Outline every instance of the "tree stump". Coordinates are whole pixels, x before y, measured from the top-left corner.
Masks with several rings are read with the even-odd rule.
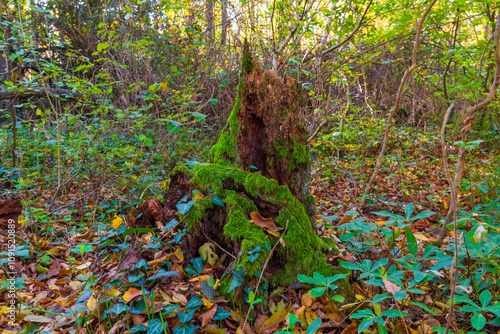
[[[192,208],[179,218],[187,225],[188,233],[185,243],[187,257],[197,257],[198,248],[209,241],[217,246],[217,252],[230,254],[225,264],[226,272],[243,269],[248,277],[262,270],[269,255],[270,259],[265,270],[272,273],[270,280],[277,285],[286,285],[297,281],[297,274],[311,275],[316,272],[329,276],[342,270],[327,263],[327,255],[337,255],[334,239],[321,239],[316,235],[313,224],[314,212],[314,200],[309,191],[308,182],[310,166],[310,156],[307,146],[307,133],[301,123],[300,97],[297,83],[291,78],[282,78],[272,71],[264,72],[252,57],[247,44],[244,50],[237,100],[217,143],[211,150],[211,164],[198,164],[191,170],[184,166],[177,166],[172,173],[169,190],[164,197],[165,210],[170,210],[184,195],[193,196]],[[200,193],[195,197],[191,192],[196,189]],[[279,242],[274,251],[270,256],[272,247]]]

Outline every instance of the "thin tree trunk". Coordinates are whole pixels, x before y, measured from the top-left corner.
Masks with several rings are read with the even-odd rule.
[[[206,32],[207,36],[207,40],[210,44],[213,42],[214,36],[214,12],[213,7],[214,3],[213,0],[206,0],[206,10],[205,14],[207,23],[207,28]]]
[[[221,40],[220,42],[222,46],[224,46],[226,42],[227,35],[228,19],[228,15],[227,10],[228,0],[222,0],[221,9]]]

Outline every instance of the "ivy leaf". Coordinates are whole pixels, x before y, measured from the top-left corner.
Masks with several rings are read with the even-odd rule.
[[[195,201],[196,200],[192,200],[187,203],[178,203],[176,206],[180,214],[186,214],[191,208],[194,205]]]
[[[231,316],[231,312],[228,311],[221,307],[218,307],[216,312],[212,320],[216,321],[221,320],[223,320]]]
[[[160,319],[153,319],[149,321],[148,325],[147,334],[161,334],[164,332],[164,328],[162,323]]]
[[[174,329],[174,334],[193,334],[195,330],[195,328],[194,324],[189,323],[182,326],[176,326]]]

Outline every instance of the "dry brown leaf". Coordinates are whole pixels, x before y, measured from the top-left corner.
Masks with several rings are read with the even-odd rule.
[[[131,313],[131,316],[134,326],[137,326],[145,323],[145,318],[142,316],[138,314]]]
[[[217,309],[217,305],[213,305],[210,309],[205,312],[200,316],[201,322],[202,323],[201,326],[204,327],[210,322],[215,314]]]
[[[188,302],[185,296],[176,292],[172,292],[173,294],[173,298],[175,302],[181,302],[184,307],[187,303]]]
[[[278,228],[275,224],[272,218],[264,218],[257,212],[251,212],[250,215],[251,218],[255,224],[262,228],[264,228],[272,230],[277,230]]]
[[[358,326],[354,323],[352,323],[342,331],[341,334],[357,334],[357,332]]]
[[[253,325],[254,328],[257,334],[261,334],[261,328],[264,324],[269,318],[268,316],[261,314],[259,314]]]
[[[311,307],[312,303],[313,305],[314,298],[309,293],[305,293],[302,295],[301,302],[302,300],[302,305],[307,307]]]

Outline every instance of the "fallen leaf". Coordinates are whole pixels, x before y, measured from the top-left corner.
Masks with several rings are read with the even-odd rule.
[[[291,309],[283,309],[283,310],[276,312],[270,317],[265,321],[260,329],[261,334],[268,334],[272,333],[276,330],[280,323],[281,323],[285,320],[287,315]]]
[[[122,225],[123,221],[124,220],[120,217],[116,215],[115,215],[111,225],[112,225],[113,228],[117,229]]]
[[[262,228],[264,228],[272,230],[277,230],[278,228],[275,224],[272,218],[264,218],[257,212],[251,212],[250,215],[251,218],[255,224]]]
[[[28,322],[43,323],[53,323],[54,321],[54,320],[45,316],[35,315],[27,315],[23,320]]]
[[[130,288],[122,297],[124,301],[128,302],[135,298],[136,297],[141,296],[142,294],[141,290],[136,289],[134,288]]]
[[[394,295],[396,292],[401,290],[401,287],[400,287],[394,283],[390,281],[385,278],[383,278],[383,281],[384,285],[388,292]]]
[[[201,321],[201,326],[204,327],[211,321],[217,310],[217,305],[213,305],[212,307],[202,314],[201,314],[199,318]]]

